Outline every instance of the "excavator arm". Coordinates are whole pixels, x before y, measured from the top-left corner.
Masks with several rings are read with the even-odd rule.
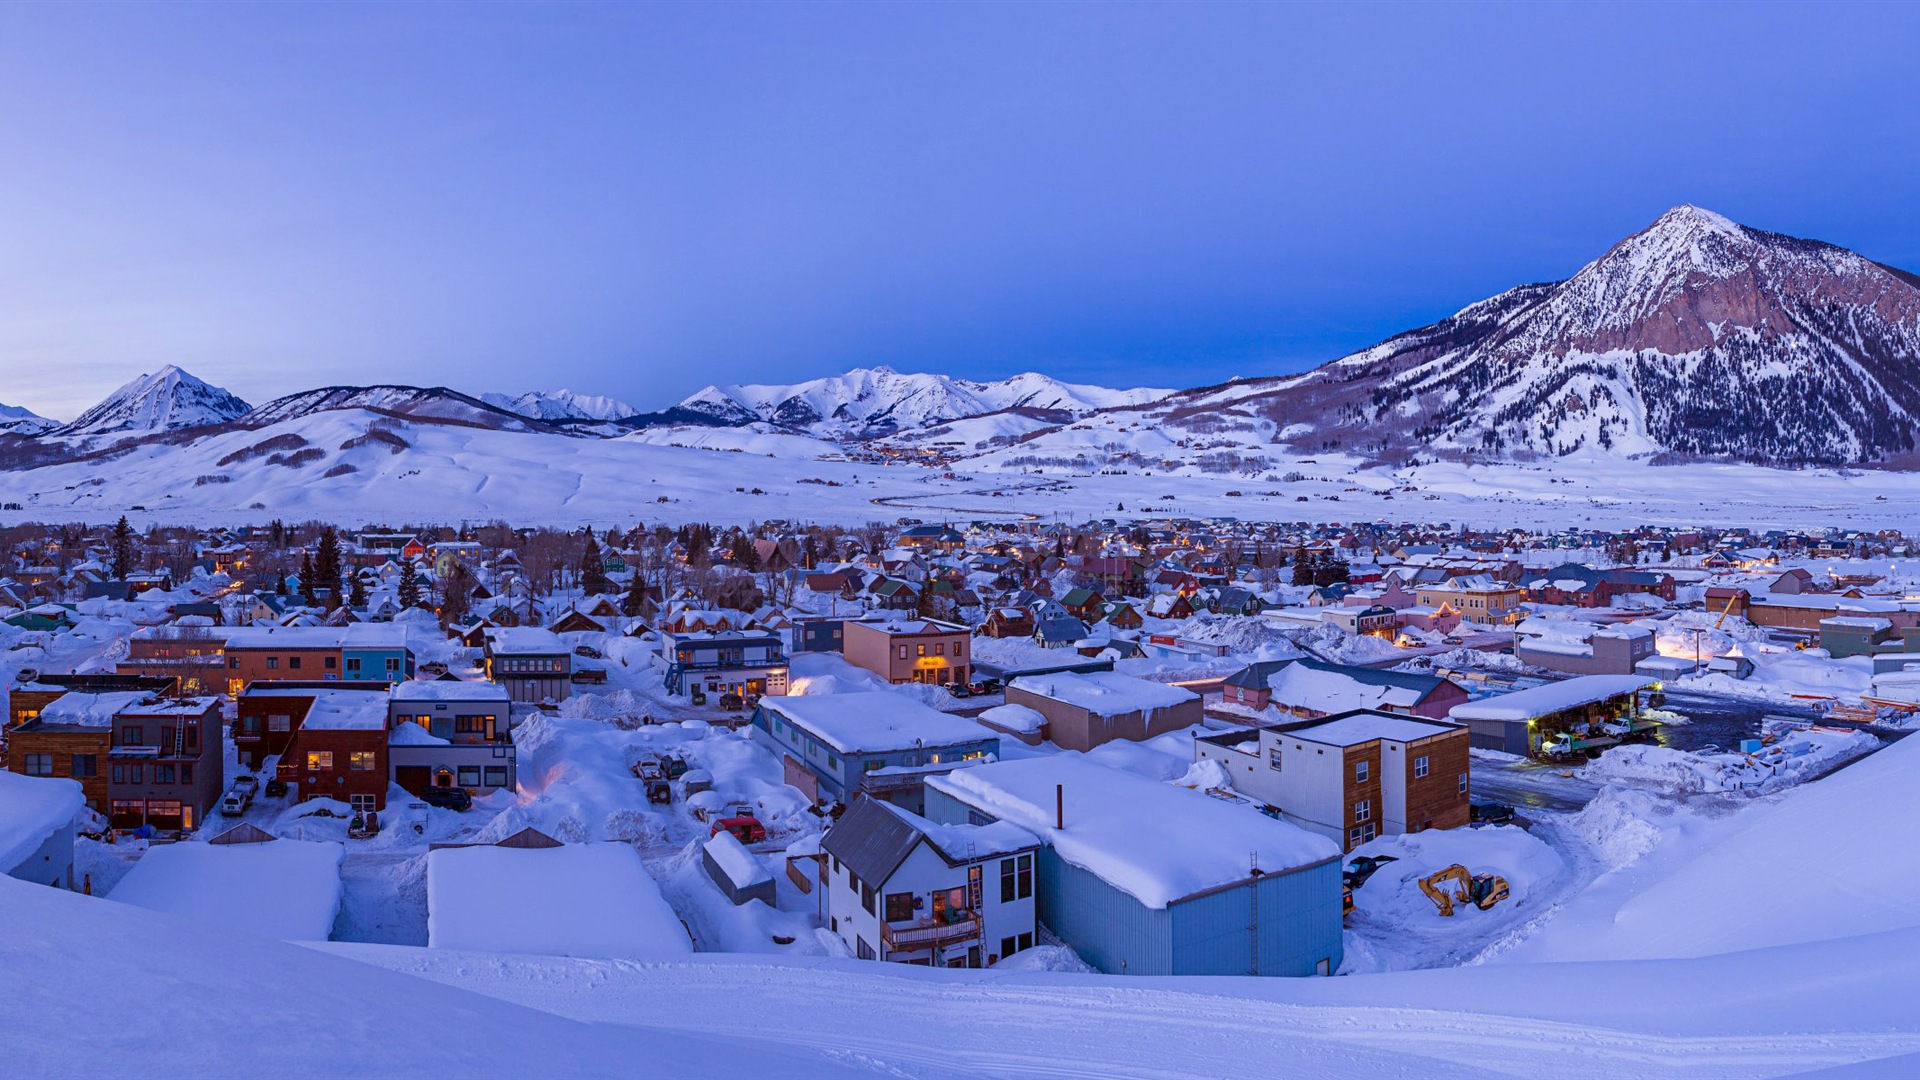
[[[1453,916],[1455,902],[1467,902],[1470,898],[1471,876],[1466,867],[1456,864],[1421,879],[1419,883],[1421,890],[1435,905],[1441,917]],[[1451,890],[1442,887],[1451,884]]]

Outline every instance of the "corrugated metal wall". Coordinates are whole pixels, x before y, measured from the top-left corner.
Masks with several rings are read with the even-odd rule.
[[[1266,875],[1258,880],[1176,904],[1168,909],[1153,909],[1089,871],[1067,864],[1047,845],[1039,850],[1037,891],[1039,919],[1097,970],[1113,974],[1306,976],[1315,974],[1320,960],[1333,972],[1342,962],[1341,866],[1338,860],[1291,873]],[[967,824],[970,807],[928,787],[925,816],[938,823]]]

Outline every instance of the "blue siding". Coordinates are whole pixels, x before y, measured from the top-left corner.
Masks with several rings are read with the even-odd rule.
[[[1341,867],[1339,859],[1287,873],[1272,874],[1216,892],[1187,899],[1164,909],[1153,909],[1089,871],[1064,862],[1050,846],[1040,848],[1036,890],[1038,919],[1098,970],[1114,974],[1313,976],[1323,959],[1329,972],[1337,970],[1343,960]],[[929,786],[924,813],[932,822],[969,824],[972,807]]]

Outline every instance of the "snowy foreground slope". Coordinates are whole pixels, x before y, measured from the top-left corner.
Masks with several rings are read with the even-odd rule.
[[[1663,829],[1644,859],[1624,863],[1563,906],[1537,914],[1525,945],[1478,966],[1320,979],[1132,978],[1030,970],[936,970],[836,959],[714,954],[651,961],[583,960],[341,943],[295,946],[214,931],[170,916],[0,879],[0,970],[8,973],[11,1068],[22,1076],[135,1069],[142,1075],[277,1074],[911,1076],[1774,1077],[1836,1069],[1839,1076],[1908,1076],[1920,1050],[1919,851],[1894,839],[1877,844],[1859,822],[1910,818],[1920,740],[1909,740],[1799,791],[1668,829],[1623,815],[1607,830]],[[191,1008],[154,1008],[157,1000],[192,1001]]]

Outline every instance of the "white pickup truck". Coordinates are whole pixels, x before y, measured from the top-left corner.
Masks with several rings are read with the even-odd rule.
[[[222,799],[220,811],[223,816],[239,816],[249,808],[258,790],[259,784],[257,778],[250,776],[243,776],[236,780]]]

